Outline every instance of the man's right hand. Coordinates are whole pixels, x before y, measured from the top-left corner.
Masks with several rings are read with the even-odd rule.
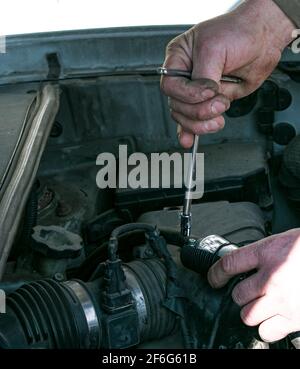
[[[188,31],[171,41],[167,47],[164,67],[168,68],[192,71],[192,81],[181,77],[162,77],[161,84],[162,90],[169,98],[169,104],[173,118],[179,125],[179,138],[182,145],[187,148],[192,146],[194,134],[203,134],[215,132],[223,128],[225,123],[222,115],[229,107],[231,101],[248,95],[257,89],[272,72],[280,60],[282,51],[292,40],[293,23],[272,0],[248,0],[232,12],[197,25]],[[243,80],[242,84],[237,84],[220,82],[222,75],[236,76]]]

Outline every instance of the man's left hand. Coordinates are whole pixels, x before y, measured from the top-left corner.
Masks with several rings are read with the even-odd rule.
[[[249,326],[259,326],[259,333],[262,339],[267,342],[274,342],[284,338],[289,334],[300,330],[300,229],[295,229],[279,235],[275,235],[250,245],[240,248],[225,256],[212,266],[208,273],[208,280],[213,288],[222,288],[233,276],[255,270],[257,272],[236,285],[232,294],[233,300],[242,307],[241,316],[244,323]]]

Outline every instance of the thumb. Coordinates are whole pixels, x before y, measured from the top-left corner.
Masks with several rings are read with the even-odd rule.
[[[200,50],[194,53],[197,57],[193,62],[193,66],[192,79],[195,80],[205,78],[209,79],[214,81],[220,85],[221,79],[223,73],[225,62],[226,55],[223,55],[223,52],[216,52],[215,48],[209,47],[202,43]]]
[[[222,82],[222,75],[227,75],[226,66],[226,50],[220,49],[216,53],[216,48],[206,47],[203,45],[200,51],[195,55],[198,55],[197,60],[193,61],[193,66],[192,79],[200,79],[204,78],[209,79],[217,83],[219,87],[219,92],[224,95],[232,101],[241,96],[245,96],[245,84],[243,83]],[[238,76],[232,75],[233,78]]]

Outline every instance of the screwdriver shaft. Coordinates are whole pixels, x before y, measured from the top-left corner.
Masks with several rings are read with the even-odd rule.
[[[199,136],[195,135],[191,159],[189,165],[186,184],[186,189],[184,203],[183,210],[183,214],[185,215],[189,215],[191,211],[192,196],[193,190],[193,181],[195,177],[195,173],[196,167],[195,162],[196,164],[196,156],[198,151],[199,141]]]
[[[181,234],[185,237],[189,237],[191,233],[192,219],[192,215],[191,210],[193,194],[193,181],[195,177],[196,164],[196,160],[199,144],[199,136],[195,135],[194,140],[191,159],[189,163],[188,174],[187,172],[186,188],[183,209],[180,215],[181,219]],[[192,78],[192,73],[188,71],[181,70],[175,69],[169,69],[161,67],[156,70],[159,75],[173,77],[184,77],[190,79]],[[221,78],[222,83],[223,82],[239,84],[243,81],[240,78],[232,76],[223,75]]]
[[[161,67],[157,69],[157,73],[160,75],[168,76],[173,77],[184,77],[190,79],[192,78],[192,73],[188,71],[181,70],[175,69],[169,69],[162,67]],[[242,82],[242,80],[240,78],[232,76],[223,75],[221,78],[221,82],[225,82],[234,83],[238,84]]]

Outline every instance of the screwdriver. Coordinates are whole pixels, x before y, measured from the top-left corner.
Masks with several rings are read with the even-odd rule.
[[[196,156],[198,152],[199,142],[199,136],[195,134],[194,141],[191,159],[189,165],[187,176],[185,196],[184,198],[183,209],[180,215],[181,225],[181,232],[182,236],[187,237],[191,236],[192,216],[191,208],[193,196],[193,179],[195,175],[196,165]],[[161,67],[156,70],[159,75],[171,77],[183,77],[191,79],[192,75],[191,72],[182,70],[174,69],[169,69]],[[243,81],[240,78],[223,75],[220,82],[233,83],[239,84]]]
[[[192,75],[192,73],[188,71],[181,70],[175,69],[170,69],[162,67],[161,67],[157,69],[157,73],[160,75],[174,77],[184,77],[190,79],[191,79]],[[223,75],[221,78],[221,82],[237,83],[241,83],[243,81],[240,78],[231,76]]]

